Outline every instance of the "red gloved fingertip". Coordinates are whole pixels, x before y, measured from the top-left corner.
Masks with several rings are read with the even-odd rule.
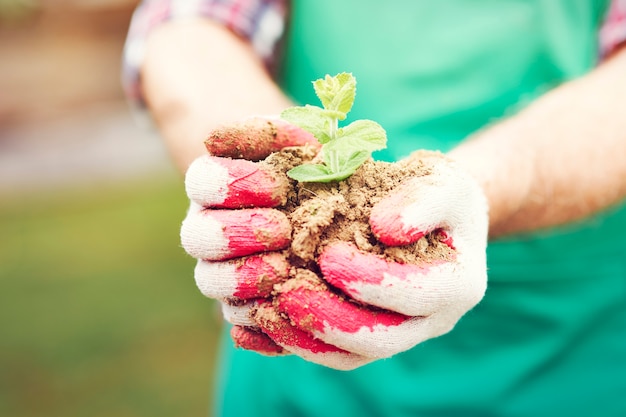
[[[312,134],[300,128],[279,119],[252,118],[247,120],[218,128],[211,132],[205,142],[206,149],[212,155],[257,161],[265,158],[272,153],[288,146],[298,146],[308,144],[319,148],[319,144]]]
[[[335,346],[326,343],[321,340],[316,338],[311,334],[291,325],[290,321],[283,316],[270,302],[262,302],[254,315],[255,320],[266,334],[278,344],[283,346],[287,346],[287,350],[291,346],[307,350],[313,353],[347,352]]]
[[[260,331],[245,327],[236,325],[231,328],[230,333],[236,347],[257,352],[266,355],[274,355],[289,354],[282,347],[278,345],[269,337]]]
[[[401,246],[410,244],[417,241],[425,235],[423,231],[412,228],[403,227],[403,222],[401,216],[397,213],[391,212],[384,210],[378,210],[376,213],[373,209],[370,219],[370,227],[375,237],[382,243],[389,246]]]
[[[281,250],[288,246],[291,240],[291,224],[284,214],[275,210],[259,208],[259,209],[225,210],[209,210],[210,216],[221,224],[223,233],[228,243],[228,257],[232,258],[244,256],[267,251]]]
[[[318,262],[324,278],[332,285],[351,295],[350,283],[355,282],[370,284],[381,284],[387,274],[402,279],[410,275],[423,274],[428,272],[430,266],[420,266],[412,264],[402,264],[385,259],[374,254],[362,252],[353,244],[346,242],[337,242],[326,247],[320,256]]]
[[[401,246],[410,244],[418,240],[425,235],[427,231],[417,229],[406,225],[401,214],[407,203],[404,193],[397,192],[382,200],[372,208],[369,221],[372,232],[377,239],[384,244],[390,246]]]
[[[294,322],[296,326],[307,331],[324,333],[328,330],[338,330],[345,333],[355,333],[364,328],[372,330],[378,326],[396,326],[407,320],[407,316],[386,310],[372,309],[352,302],[340,295],[333,293],[319,278],[316,282],[308,278],[300,278],[296,277],[289,280],[281,287],[281,291],[276,299],[279,311],[283,312]]]
[[[238,281],[236,290],[233,295],[238,298],[243,299],[251,299],[270,296],[276,284],[283,282],[288,278],[288,273],[290,266],[284,256],[279,253],[270,253],[256,256],[252,256],[242,259],[242,263],[238,266],[236,271]]]
[[[265,207],[275,207],[285,203],[289,185],[289,183],[286,177],[281,177],[274,173],[268,172],[260,168],[258,164],[251,161],[240,159],[233,159],[214,157],[228,172],[228,187],[224,201],[219,204],[214,204],[213,207],[224,208]]]
[[[438,229],[433,232],[438,240],[448,246],[451,249],[456,250],[453,240],[452,236],[443,229]]]
[[[289,123],[281,119],[276,119],[271,121],[276,129],[276,137],[273,145],[281,149],[285,147],[296,146],[301,146],[308,145],[314,148],[321,148],[321,145],[317,139],[309,132],[295,125]]]

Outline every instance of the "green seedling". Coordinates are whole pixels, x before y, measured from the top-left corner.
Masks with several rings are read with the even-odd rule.
[[[308,105],[289,108],[282,112],[281,118],[313,134],[322,145],[321,154],[322,164],[309,163],[297,166],[287,172],[288,176],[300,182],[327,182],[344,180],[350,176],[367,160],[371,157],[372,152],[385,148],[387,139],[385,130],[376,122],[369,120],[357,120],[344,127],[339,127],[339,121],[345,120],[353,105],[356,94],[356,78],[350,73],[341,73],[333,77],[328,75],[324,78],[313,82],[315,92],[323,107]]]

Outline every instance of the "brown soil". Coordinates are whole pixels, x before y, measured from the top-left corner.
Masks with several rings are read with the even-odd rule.
[[[255,309],[252,316],[262,328],[271,333],[275,342],[288,345],[299,345],[301,336],[298,329],[309,331],[306,318],[295,323],[279,308],[279,297],[291,290],[302,288],[323,292],[336,300],[354,303],[370,310],[378,310],[378,307],[362,305],[328,284],[321,275],[316,260],[326,245],[339,240],[353,243],[361,250],[375,254],[394,262],[420,264],[454,257],[453,250],[443,242],[443,236],[436,231],[409,245],[400,247],[389,247],[379,242],[373,234],[369,225],[369,217],[372,207],[406,179],[417,176],[426,176],[432,173],[427,161],[432,161],[433,153],[416,163],[414,158],[411,164],[377,162],[370,160],[364,164],[349,178],[341,182],[321,183],[300,183],[290,179],[290,191],[284,205],[278,208],[285,213],[292,224],[292,243],[284,252],[292,266],[287,281],[274,285],[270,304]],[[306,147],[284,148],[260,162],[281,177],[291,168],[313,159],[316,151]],[[240,346],[259,350],[256,344],[248,346],[251,342],[247,339],[235,343]],[[272,347],[270,354],[284,353],[283,349],[277,345]]]
[[[372,233],[368,222],[371,208],[402,182],[410,177],[430,175],[431,171],[427,163],[413,160],[411,164],[391,163],[369,160],[364,164],[349,178],[341,182],[319,183],[299,183],[293,180],[285,205],[279,209],[286,213],[292,224],[292,245],[286,251],[292,266],[291,278],[296,276],[298,267],[318,273],[316,259],[326,245],[337,240],[352,242],[360,249],[386,258],[392,261],[403,263],[423,264],[433,260],[442,260],[452,255],[451,250],[442,240],[438,233],[432,233],[407,246],[397,247],[389,247],[379,242]],[[270,156],[260,163],[269,166],[273,171],[283,173],[293,167],[312,160],[315,151],[305,148],[286,148]]]

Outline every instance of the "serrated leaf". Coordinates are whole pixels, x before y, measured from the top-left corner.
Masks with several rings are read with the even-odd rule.
[[[294,179],[300,182],[328,182],[334,180],[331,178],[333,174],[326,165],[318,164],[305,164],[294,167],[286,173],[289,177]]]
[[[325,180],[340,181],[349,177],[368,159],[370,158],[370,153],[366,151],[358,151],[350,153],[329,155],[329,154],[324,155],[324,159],[329,158],[336,158],[335,162],[336,168],[334,169],[329,169],[330,173],[325,178]],[[329,165],[330,160],[325,163]]]
[[[358,120],[338,130],[336,145],[342,147],[346,146],[354,150],[365,150],[372,152],[386,148],[387,139],[386,132],[378,123],[370,120]]]
[[[338,120],[344,120],[351,109],[356,95],[356,80],[350,73],[341,73],[334,77],[328,75],[322,79],[316,80],[313,84],[317,95],[322,103],[323,108],[309,105],[287,109],[281,115],[283,119],[312,133],[323,145],[321,153],[324,164],[305,164],[294,168],[286,174],[290,177],[301,182],[321,182],[340,181],[349,177],[370,157],[372,152],[385,148],[387,140],[385,130],[378,124],[369,120],[358,120],[343,128],[338,128]]]
[[[364,162],[370,158],[371,153],[367,151],[358,151],[353,153],[347,158],[341,161],[340,162],[340,171],[343,172],[350,171],[350,175],[356,171]]]
[[[354,173],[354,171],[350,172],[331,172],[323,165],[318,165],[306,164],[295,167],[287,172],[287,175],[299,182],[327,182],[344,180]],[[300,168],[310,166],[317,167],[322,167],[318,169],[302,169]]]
[[[336,76],[340,87],[332,101],[331,108],[347,114],[350,112],[354,102],[356,94],[356,80],[350,73],[342,73]]]
[[[316,106],[306,105],[287,108],[281,114],[281,118],[311,133],[320,143],[324,144],[330,141],[329,131],[330,123],[326,114],[326,110]]]
[[[346,178],[354,173],[363,162],[370,158],[371,152],[364,150],[357,150],[346,148],[334,148],[325,146],[322,150],[322,159],[329,168],[329,172],[343,176]]]
[[[354,174],[354,170],[346,170],[344,171],[339,171],[317,179],[314,182],[324,182],[341,181],[349,177]],[[313,182],[312,180],[308,182]]]
[[[329,109],[334,96],[335,84],[334,78],[327,74],[325,77],[317,80],[313,82],[313,86],[316,94],[322,104],[324,108]]]
[[[327,75],[325,78],[317,80],[313,83],[316,94],[322,103],[325,109],[338,111],[346,115],[351,109],[355,100],[356,90],[356,80],[352,74],[343,72],[333,77]],[[345,116],[338,119],[344,120]]]

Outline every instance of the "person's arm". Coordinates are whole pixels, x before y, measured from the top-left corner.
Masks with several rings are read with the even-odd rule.
[[[257,115],[274,115],[292,104],[272,80],[259,57],[247,42],[219,24],[200,18],[195,20],[174,21],[163,24],[154,30],[148,38],[145,59],[142,66],[142,90],[151,113],[179,170],[183,173],[193,160],[206,152],[202,143],[210,131],[219,125]]]
[[[490,209],[490,238],[534,230],[576,221],[616,204],[626,197],[626,118],[624,112],[626,105],[626,47],[622,49],[588,75],[560,86],[539,99],[517,115],[474,135],[449,153],[479,181],[486,193]]]

